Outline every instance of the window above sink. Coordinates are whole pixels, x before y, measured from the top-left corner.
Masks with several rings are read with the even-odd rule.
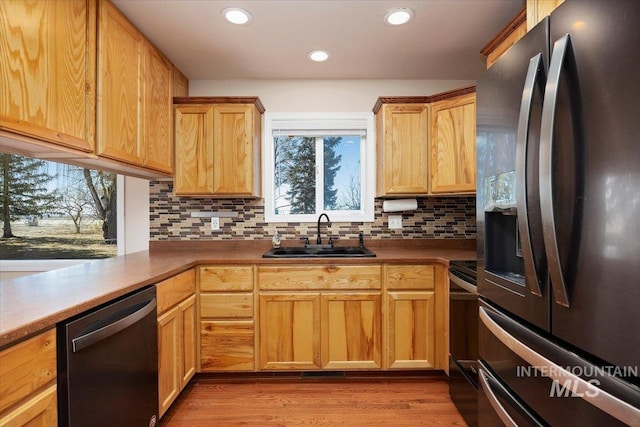
[[[319,213],[327,212],[335,222],[372,222],[374,217],[375,159],[375,144],[374,117],[372,113],[265,113],[264,151],[265,218],[267,222],[314,222]]]

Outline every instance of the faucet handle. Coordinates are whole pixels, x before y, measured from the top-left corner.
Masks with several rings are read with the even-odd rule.
[[[305,246],[309,245],[310,244],[309,239],[308,237],[301,237],[300,240],[304,241]]]
[[[363,248],[364,246],[364,240],[363,233],[361,230],[359,233],[359,247]]]
[[[329,236],[329,245],[331,245],[333,247],[334,242],[340,239],[338,238],[340,237],[337,237]]]

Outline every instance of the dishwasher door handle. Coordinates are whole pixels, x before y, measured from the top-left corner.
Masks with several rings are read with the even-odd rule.
[[[77,352],[109,337],[125,329],[139,321],[155,310],[156,306],[156,298],[154,298],[141,308],[134,312],[114,322],[95,330],[72,339],[73,353]]]

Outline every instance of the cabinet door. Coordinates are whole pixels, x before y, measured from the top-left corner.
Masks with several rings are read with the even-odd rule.
[[[476,179],[476,108],[475,93],[446,100],[435,102],[432,107],[431,165],[431,193],[475,193]]]
[[[386,312],[387,318],[387,355],[386,368],[436,368],[436,335],[435,293],[428,291],[420,291],[418,292],[387,292],[387,308]]]
[[[320,293],[281,294],[277,293],[260,293],[260,367],[265,370],[290,369],[310,370],[320,369]]]
[[[145,166],[164,172],[173,173],[173,112],[172,93],[173,65],[150,44],[146,42],[145,46],[144,77],[144,98],[143,109],[144,113],[143,130],[143,144],[145,155]]]
[[[181,376],[180,389],[184,388],[192,377],[195,375],[197,363],[196,348],[196,340],[197,314],[195,302],[197,298],[193,295],[179,304],[179,308],[181,313],[182,339],[181,345],[182,355]]]
[[[159,398],[159,412],[161,417],[173,402],[180,392],[181,388],[182,375],[181,371],[182,361],[182,312],[180,306],[176,306],[158,318],[158,376]]]
[[[321,299],[322,308],[321,315],[322,347],[322,365],[324,369],[378,369],[382,367],[381,360],[381,293],[351,293],[341,292],[339,293],[323,293]]]
[[[97,154],[137,165],[143,165],[142,136],[142,114],[143,54],[145,47],[144,37],[126,18],[117,8],[107,1],[100,2],[98,49],[98,118],[97,122],[98,130]]]
[[[428,152],[429,106],[425,104],[389,104],[384,106],[378,114],[379,128],[378,134],[381,139],[378,143],[377,191],[378,195],[427,194],[429,190],[428,183]]]
[[[247,104],[220,104],[214,106],[213,173],[213,192],[218,195],[241,195],[252,196],[256,191],[253,173],[258,173],[259,169],[255,156],[254,122],[255,106]]]
[[[174,108],[175,118],[175,165],[174,194],[179,195],[204,195],[213,193],[213,105],[179,105]]]
[[[54,384],[43,390],[1,417],[0,416],[0,426],[56,426],[58,421],[57,412],[57,386]]]
[[[65,1],[51,0],[45,1],[1,0],[0,5],[0,84],[2,91],[0,98],[0,129],[89,152],[94,150],[95,130],[95,55],[96,49],[95,4],[91,1]]]

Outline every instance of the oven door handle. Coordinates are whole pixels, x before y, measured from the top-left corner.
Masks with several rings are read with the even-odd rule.
[[[487,398],[491,406],[494,410],[500,419],[506,427],[518,427],[517,423],[515,422],[500,402],[493,390],[493,384],[490,384],[490,379],[481,367],[479,370],[479,380]]]
[[[131,306],[119,312],[125,316],[107,325],[72,339],[72,345],[74,353],[97,343],[112,336],[136,323],[154,311],[156,307],[156,298],[153,299],[129,315],[127,312],[131,310]]]
[[[451,282],[468,292],[472,294],[477,295],[477,287],[467,282],[455,275],[450,272],[449,273],[449,277]]]

